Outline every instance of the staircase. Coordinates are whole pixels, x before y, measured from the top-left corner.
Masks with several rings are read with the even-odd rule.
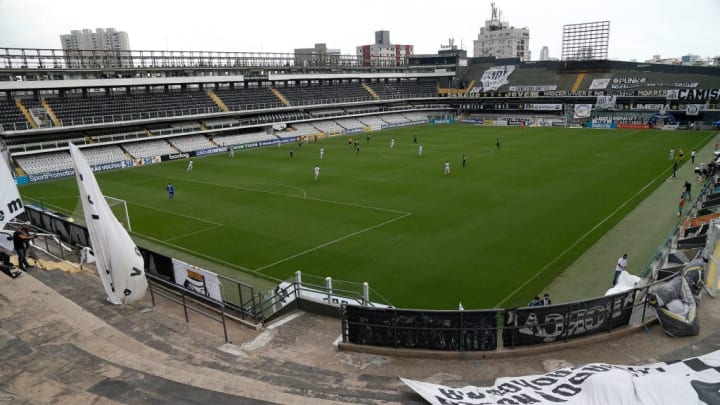
[[[22,104],[21,100],[18,99],[16,102],[17,107],[19,108],[26,119],[29,123],[32,129],[37,128],[38,128],[38,124],[37,123],[25,106]]]
[[[363,82],[362,87],[376,100],[380,100],[380,98],[375,92],[368,84],[364,83]]]
[[[573,92],[574,92],[578,91],[580,87],[585,76],[585,74],[586,73],[582,72],[580,73],[579,73],[575,81],[571,90]]]
[[[271,89],[272,92],[283,104],[284,105],[288,107],[291,106],[291,103],[282,95],[278,89],[274,88]]]
[[[59,120],[48,102],[44,99],[41,99],[41,104],[50,117],[55,127],[61,127],[62,125],[61,121]]]
[[[222,111],[227,112],[229,111],[229,109],[226,105],[220,98],[217,94],[212,91],[208,91],[208,95],[216,104]]]

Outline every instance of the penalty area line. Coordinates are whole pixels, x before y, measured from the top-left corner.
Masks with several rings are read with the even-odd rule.
[[[402,215],[369,227],[360,230],[343,236],[306,250],[284,258],[277,261],[255,269],[254,272],[261,272],[266,269],[309,253],[358,235],[375,229],[404,218],[410,215],[410,213],[405,213]]]
[[[502,300],[496,304],[494,308],[499,308],[511,298],[530,283],[533,280],[546,271],[550,266],[556,262],[602,225],[619,212],[624,207],[630,203],[634,199],[641,194],[654,183],[658,181],[665,174],[661,173],[653,179],[632,196],[624,202],[574,242],[557,256],[549,262],[525,282]]]
[[[250,273],[254,271],[248,268],[231,263],[212,256],[195,251],[172,243],[169,243],[151,236],[136,232],[131,232],[129,233],[134,234],[146,239],[154,241],[159,243],[176,249],[196,256],[205,258],[218,263],[224,264],[224,265]]]
[[[222,226],[223,225],[219,225],[217,226],[213,226],[195,231],[188,233],[180,235],[164,240],[165,244],[166,243],[170,241],[182,238],[194,235],[204,232],[216,229]]]

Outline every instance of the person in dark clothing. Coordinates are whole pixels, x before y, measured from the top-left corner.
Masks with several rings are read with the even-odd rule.
[[[691,188],[692,186],[690,182],[686,181],[685,180],[684,187],[684,192],[686,197],[685,198],[686,200],[690,200],[691,198]]]
[[[26,257],[27,251],[27,245],[34,237],[29,234],[29,229],[27,226],[23,226],[15,231],[13,234],[13,246],[18,256],[18,266],[21,270],[25,271],[27,267],[32,267],[27,261]]]
[[[677,173],[678,167],[678,162],[679,161],[675,160],[672,167],[672,177],[675,178]]]

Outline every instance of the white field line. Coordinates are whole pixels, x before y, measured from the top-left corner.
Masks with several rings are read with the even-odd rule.
[[[256,192],[293,198],[305,199],[315,201],[331,204],[352,207],[370,209],[404,215],[408,215],[411,213],[401,211],[378,207],[356,204],[335,201],[303,196],[276,192],[242,186],[224,184],[212,183],[202,181],[170,178],[172,179],[189,182],[193,182],[225,188],[237,189]],[[301,190],[303,189],[288,185],[285,185],[288,187],[295,188]],[[283,185],[278,183],[271,183],[276,184]]]
[[[496,304],[495,308],[499,308],[514,295],[526,286],[533,280],[545,271],[552,265],[598,228],[612,217],[635,198],[642,193],[655,182],[664,176],[665,169],[663,172],[657,176],[632,196],[620,205],[613,211],[579,238],[552,260],[543,267],[505,298]]]
[[[152,240],[157,242],[194,255],[196,256],[205,258],[228,266],[234,268],[242,270],[246,272],[253,272],[253,270],[236,264],[225,261],[215,257],[186,248],[185,247],[170,243],[164,241],[141,233],[135,232],[130,233],[140,236],[149,240]]]
[[[164,240],[165,243],[174,240],[190,236],[200,233],[216,229],[222,226],[222,225],[218,226],[213,226],[188,233],[180,235]]]
[[[314,251],[328,246],[344,240],[375,229],[388,224],[404,218],[410,215],[410,213],[405,213],[402,215],[369,227],[360,230],[322,244],[298,253],[284,258],[273,263],[255,269],[255,272],[260,272],[268,268]]]
[[[149,209],[158,211],[194,220],[211,224],[216,227],[223,226],[223,224],[188,215],[182,214],[167,210],[159,208],[146,205],[133,202],[127,204],[135,205]]]

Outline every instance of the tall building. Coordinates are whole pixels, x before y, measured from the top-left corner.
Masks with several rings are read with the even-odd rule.
[[[93,68],[104,67],[119,67],[132,66],[132,61],[130,57],[130,48],[128,34],[123,31],[117,31],[113,28],[102,29],[98,28],[95,33],[88,29],[78,30],[71,30],[70,34],[61,35],[60,38],[62,48],[65,52],[65,57],[68,67],[78,68],[87,67]]]
[[[540,53],[540,61],[544,61],[549,60],[549,49],[547,46],[543,46]]]
[[[338,65],[340,60],[341,53],[340,49],[328,49],[326,43],[316,43],[313,48],[296,48],[294,51],[295,66],[317,66]]]
[[[486,21],[484,27],[480,29],[477,40],[473,41],[474,45],[474,57],[494,56],[498,58],[510,58],[517,57],[524,61],[530,61],[530,36],[528,27],[520,28],[510,27],[507,21],[502,21],[495,3],[491,3],[491,19]]]
[[[364,66],[395,66],[404,65],[406,57],[412,55],[414,49],[413,45],[395,45],[390,43],[390,35],[389,31],[375,31],[375,44],[358,46],[357,45],[356,50],[358,58]]]

